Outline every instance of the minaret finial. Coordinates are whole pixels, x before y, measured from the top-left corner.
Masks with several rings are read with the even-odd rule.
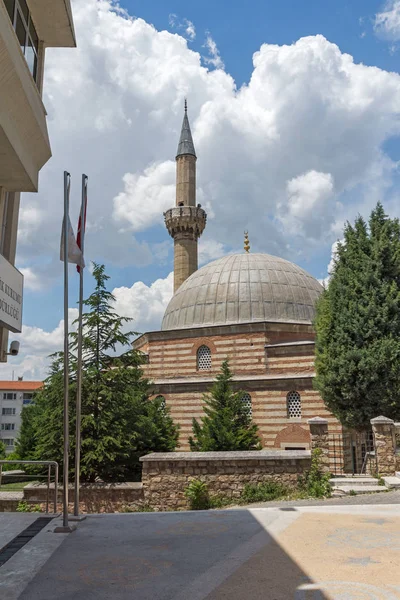
[[[244,242],[244,249],[246,253],[249,253],[250,249],[250,245],[248,235],[248,231],[245,231],[244,233],[245,237]]]
[[[187,114],[187,98],[185,98],[184,104],[185,114]]]

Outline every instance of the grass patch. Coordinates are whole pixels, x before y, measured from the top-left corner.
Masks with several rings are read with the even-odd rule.
[[[23,491],[24,487],[30,483],[31,482],[24,481],[26,482],[18,482],[2,484],[0,488],[0,492],[3,491]]]

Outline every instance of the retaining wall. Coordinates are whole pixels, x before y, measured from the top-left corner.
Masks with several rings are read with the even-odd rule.
[[[220,494],[229,499],[239,498],[244,487],[248,483],[260,483],[270,481],[275,481],[290,487],[296,486],[299,476],[311,467],[311,451],[250,451],[248,452],[193,452],[155,453],[145,456],[140,459],[143,464],[142,479],[144,495],[144,502],[156,510],[167,510],[188,509],[188,503],[184,493],[191,480],[199,479],[207,483],[208,488],[211,494]]]

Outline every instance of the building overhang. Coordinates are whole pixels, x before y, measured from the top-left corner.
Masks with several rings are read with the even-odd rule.
[[[33,21],[38,34],[39,39],[44,42],[46,47],[76,47],[76,41],[70,0],[27,0]]]
[[[240,334],[245,334],[264,333],[267,335],[281,333],[286,333],[303,334],[308,337],[314,335],[314,327],[310,324],[299,322],[270,322],[263,321],[225,325],[221,325],[198,327],[183,329],[152,331],[141,335],[133,342],[133,348],[138,350],[147,343],[174,340],[187,339],[216,336],[228,336]]]
[[[43,165],[50,159],[51,151],[46,122],[46,112],[39,93],[23,55],[3,2],[0,3],[0,88],[8,93],[0,93],[0,184],[8,191],[24,191],[35,192],[38,188],[38,174]]]
[[[290,389],[302,390],[312,388],[312,381],[315,376],[314,372],[301,375],[297,374],[279,375],[255,375],[233,376],[233,385],[235,389],[243,389],[250,392],[260,390],[287,390],[289,385]],[[187,378],[155,379],[151,385],[154,394],[169,394],[191,392],[207,392],[215,381],[215,377],[189,377]]]

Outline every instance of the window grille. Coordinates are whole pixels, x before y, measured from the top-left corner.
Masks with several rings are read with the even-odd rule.
[[[289,418],[301,418],[301,399],[300,394],[296,391],[292,391],[287,394],[287,409]]]
[[[242,401],[244,405],[248,408],[249,412],[249,415],[252,416],[252,400],[250,394],[246,393],[242,396]]]
[[[198,349],[197,356],[197,364],[198,370],[210,370],[211,368],[211,353],[210,348],[204,345],[203,345]]]
[[[154,399],[160,402],[159,410],[164,414],[166,410],[166,401],[164,396],[160,395],[159,395]]]

